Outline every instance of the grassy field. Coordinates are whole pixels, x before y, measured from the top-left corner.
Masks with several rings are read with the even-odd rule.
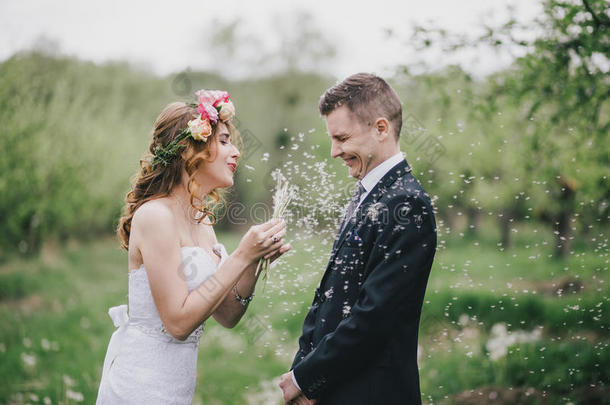
[[[513,248],[505,250],[498,246],[493,231],[478,236],[442,235],[427,291],[421,323],[419,360],[423,400],[434,404],[523,403],[550,403],[595,404],[610,396],[610,337],[608,257],[606,245],[576,244],[574,253],[564,262],[552,258],[552,233],[524,224],[515,231]],[[106,348],[113,326],[106,309],[127,302],[127,256],[111,238],[84,244],[72,243],[62,248],[47,246],[39,258],[30,260],[10,259],[0,264],[0,403],[94,403]],[[256,297],[241,323],[230,331],[209,320],[200,346],[198,380],[194,404],[279,404],[282,398],[276,380],[290,365],[303,318],[326,261],[331,245],[319,240],[295,240],[294,249],[275,267],[265,288],[259,284]],[[222,234],[217,237],[231,251],[239,241],[238,235]]]

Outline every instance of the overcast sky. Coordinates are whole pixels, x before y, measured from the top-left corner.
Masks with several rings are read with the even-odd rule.
[[[251,57],[258,52],[262,54],[278,48],[285,36],[277,34],[296,31],[300,21],[293,20],[296,11],[305,11],[313,15],[306,28],[317,30],[337,51],[336,57],[320,68],[339,78],[361,70],[385,74],[395,65],[417,58],[401,41],[406,42],[411,25],[431,22],[440,27],[461,32],[472,32],[482,22],[498,22],[506,20],[508,4],[514,6],[519,20],[528,21],[540,14],[540,0],[491,1],[487,0],[365,1],[301,0],[292,1],[272,0],[252,1],[236,0],[228,1],[174,0],[170,2],[115,0],[94,1],[76,0],[25,0],[13,1],[1,0],[0,5],[0,60],[5,60],[19,50],[30,48],[44,37],[58,43],[60,53],[98,62],[125,60],[160,74],[192,69],[221,68],[223,61],[215,60],[208,43],[215,29],[236,19],[240,20],[238,32],[245,43],[252,38],[260,38],[264,52],[257,47],[244,46],[240,49]],[[483,74],[505,66],[511,61],[508,56],[485,52],[478,55],[458,55],[459,60],[476,73]],[[248,76],[248,67],[242,64],[240,68],[223,68],[229,76]],[[397,35],[392,39],[384,35],[389,28]],[[444,59],[427,59],[433,64],[443,64]]]

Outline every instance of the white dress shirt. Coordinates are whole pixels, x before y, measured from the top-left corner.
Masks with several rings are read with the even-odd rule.
[[[359,206],[366,197],[375,186],[392,168],[405,159],[405,158],[402,152],[399,152],[378,165],[369,171],[365,176],[360,182],[366,191],[360,197]]]
[[[392,168],[405,159],[403,153],[399,152],[378,165],[369,171],[361,181],[360,181],[365,190],[362,194],[358,205],[358,207],[375,186]],[[294,372],[291,371],[291,375],[293,382],[298,389],[301,390],[299,385],[294,375]]]

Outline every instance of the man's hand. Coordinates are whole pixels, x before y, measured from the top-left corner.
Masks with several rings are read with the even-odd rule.
[[[309,399],[303,394],[301,394],[290,402],[289,401],[289,405],[313,405],[317,404],[317,399]]]
[[[282,390],[285,404],[293,403],[291,401],[295,399],[301,395],[301,392],[294,383],[292,377],[292,370],[291,372],[286,373],[281,376],[281,380],[279,386]]]

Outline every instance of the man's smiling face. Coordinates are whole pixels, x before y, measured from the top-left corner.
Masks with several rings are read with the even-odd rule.
[[[337,108],[326,116],[326,122],[327,128],[331,141],[331,156],[334,158],[341,158],[349,168],[349,175],[360,180],[374,167],[378,164],[377,160],[379,145],[373,134],[374,128],[360,122],[356,116],[345,105]]]

